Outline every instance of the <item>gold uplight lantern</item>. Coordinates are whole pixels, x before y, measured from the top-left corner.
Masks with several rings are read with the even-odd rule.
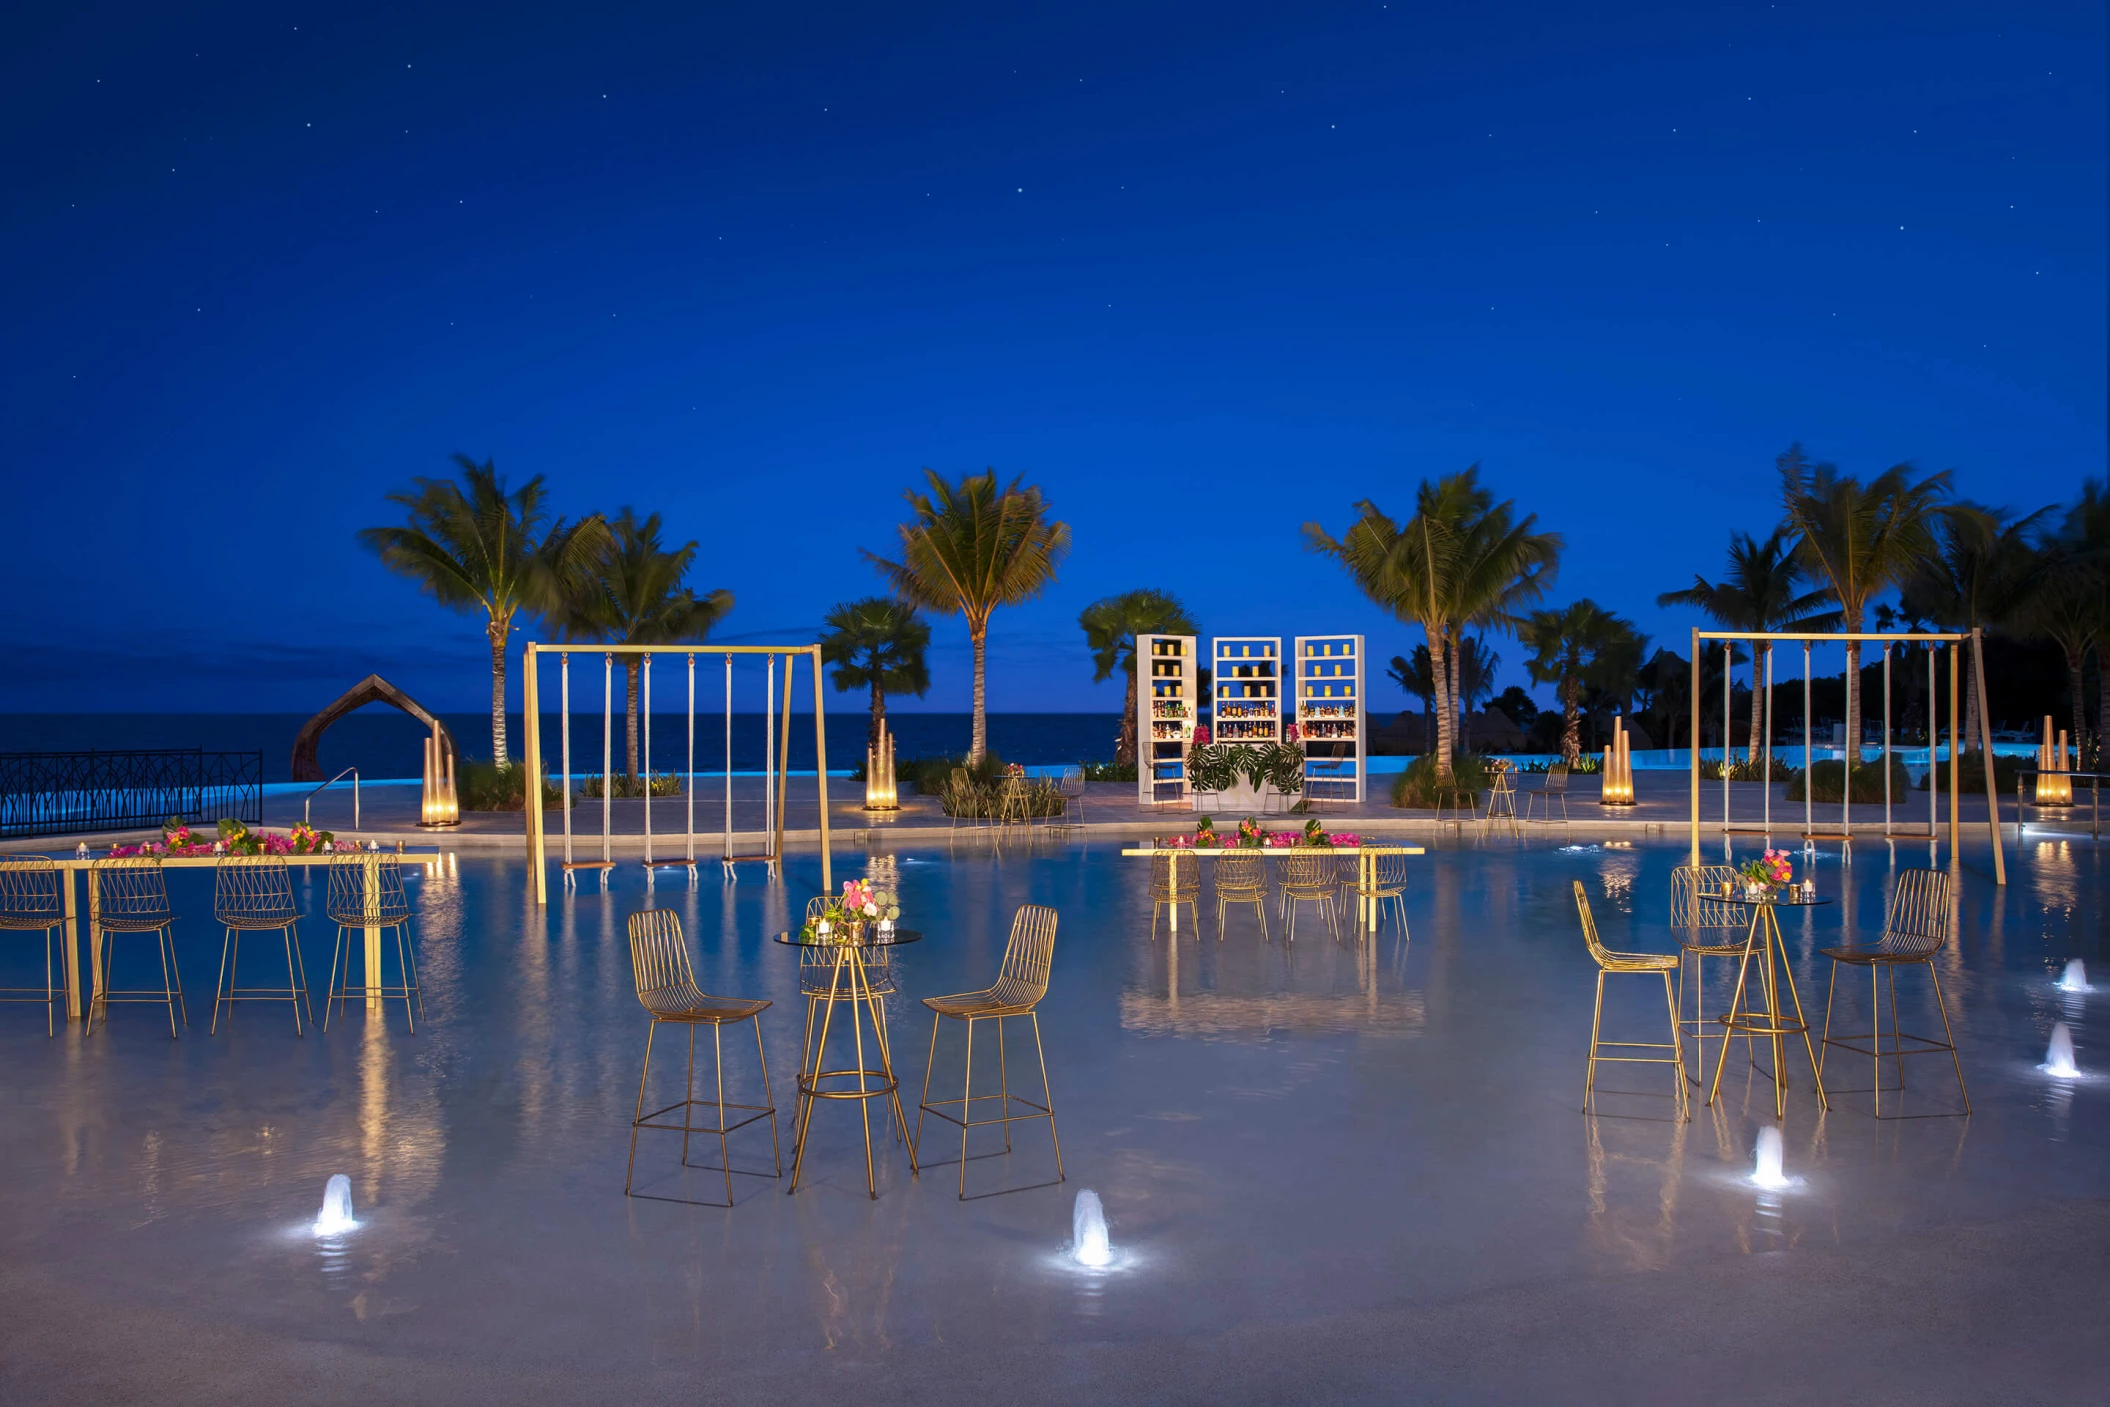
[[[899,809],[895,769],[895,752],[894,741],[884,719],[879,724],[879,734],[876,744],[868,745],[865,811],[893,811]]]
[[[2053,741],[2053,719],[2047,714],[2043,719],[2041,738],[2037,756],[2038,775],[2035,780],[2035,803],[2040,806],[2067,806],[2072,804],[2072,790],[2070,776],[2064,775],[2072,770],[2068,752],[2068,733],[2061,729]]]
[[[451,827],[459,824],[460,816],[453,752],[444,746],[436,726],[431,735],[425,739],[420,821],[419,825],[425,827]]]
[[[1631,759],[1630,737],[1624,727],[1623,717],[1615,717],[1612,742],[1604,750],[1601,772],[1601,804],[1609,806],[1630,806],[1635,804]]]

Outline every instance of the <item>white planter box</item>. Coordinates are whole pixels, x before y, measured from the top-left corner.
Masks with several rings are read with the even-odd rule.
[[[1221,793],[1203,793],[1191,795],[1188,801],[1192,810],[1217,818],[1228,817],[1233,820],[1262,815],[1272,806],[1277,809],[1286,809],[1283,796],[1271,785],[1264,784],[1256,789],[1242,780],[1236,786]]]

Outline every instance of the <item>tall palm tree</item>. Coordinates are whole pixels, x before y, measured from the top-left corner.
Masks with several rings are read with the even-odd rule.
[[[1487,647],[1484,635],[1463,637],[1457,641],[1454,651],[1454,685],[1459,714],[1458,746],[1461,753],[1471,753],[1471,717],[1475,709],[1493,695],[1496,675],[1501,662],[1500,654]]]
[[[1658,595],[1658,606],[1691,605],[1725,629],[1758,632],[1807,630],[1831,627],[1837,618],[1823,611],[1830,594],[1822,589],[1803,591],[1806,573],[1791,551],[1786,530],[1777,528],[1761,543],[1742,531],[1731,534],[1728,574],[1717,584],[1695,574],[1691,588]],[[1770,670],[1771,644],[1766,641],[1752,656],[1751,727],[1748,758],[1756,764],[1762,741],[1771,737],[1770,694],[1763,682]]]
[[[694,539],[672,550],[662,542],[662,520],[658,512],[641,519],[626,505],[610,523],[607,540],[592,567],[547,614],[560,639],[640,645],[699,643],[734,606],[733,593],[719,588],[699,595],[684,582],[700,548]],[[626,765],[629,778],[639,777],[640,673],[642,655],[623,656],[626,679]]]
[[[1796,444],[1777,458],[1787,527],[1797,535],[1795,553],[1813,577],[1826,584],[1838,606],[1841,624],[1847,633],[1861,633],[1874,597],[1904,581],[1933,549],[1934,532],[1952,477],[1948,470],[1914,482],[1910,465],[1896,465],[1865,483],[1829,464],[1811,462]],[[1845,708],[1850,761],[1860,762],[1860,643],[1846,643]]]
[[[1409,695],[1423,702],[1425,723],[1424,752],[1433,752],[1435,743],[1435,728],[1434,707],[1435,689],[1428,647],[1424,644],[1416,646],[1411,657],[1396,655],[1392,658],[1387,674]]]
[[[1901,585],[1901,602],[1908,611],[1960,632],[2001,627],[2013,621],[2052,561],[2037,551],[2033,539],[2054,509],[2050,505],[2018,519],[2010,510],[1966,502],[1950,504],[1935,529],[1933,547]],[[1964,747],[1986,746],[1985,724],[1979,715],[1974,652],[1964,651],[1961,678],[1965,716]]]
[[[2068,670],[2071,740],[2078,756],[2092,760],[2085,705],[2084,672],[2087,650],[2110,629],[2105,620],[2110,611],[2105,600],[2107,585],[2102,569],[2079,542],[2063,537],[2045,545],[2038,580],[2017,614],[2017,624],[2028,633],[2051,640],[2059,647]]]
[[[483,611],[491,663],[492,758],[497,767],[507,767],[506,662],[508,639],[516,615],[553,606],[591,566],[607,539],[606,523],[596,514],[574,522],[550,516],[541,474],[511,493],[490,459],[479,465],[465,454],[453,455],[462,481],[414,478],[412,490],[388,493],[385,500],[407,510],[405,526],[363,528],[356,536],[391,570],[416,582],[427,595],[458,612]]]
[[[1069,526],[1052,518],[1049,505],[1038,487],[1021,487],[1020,478],[1000,487],[994,469],[963,477],[956,486],[927,468],[928,495],[909,489],[904,496],[912,509],[912,521],[898,526],[902,555],[898,562],[865,553],[898,596],[912,604],[965,618],[973,650],[971,761],[979,762],[987,751],[986,696],[986,650],[989,619],[996,608],[1034,599],[1051,583],[1070,542]]]
[[[1095,601],[1080,613],[1079,622],[1093,655],[1095,669],[1094,682],[1104,682],[1119,669],[1126,677],[1124,705],[1117,740],[1115,761],[1124,765],[1136,763],[1138,754],[1137,706],[1138,698],[1137,637],[1144,634],[1195,635],[1198,631],[1182,602],[1171,593],[1150,589],[1139,589]]]
[[[1553,684],[1564,714],[1562,753],[1571,766],[1580,759],[1580,724],[1585,690],[1593,687],[1613,696],[1628,697],[1647,640],[1634,629],[1632,622],[1607,611],[1586,597],[1562,608],[1533,611],[1517,629],[1520,642],[1535,652],[1525,665],[1533,682]]]
[[[889,693],[923,697],[931,683],[926,657],[931,635],[930,625],[906,602],[887,597],[871,597],[836,605],[823,618],[830,631],[820,642],[823,661],[835,666],[833,681],[838,692],[865,687],[869,692],[868,746],[876,747]]]
[[[2110,480],[2085,480],[2079,501],[2068,514],[2062,535],[2089,561],[2105,584],[2105,595],[2110,595]],[[2099,613],[2092,641],[2098,676],[2098,709],[2093,766],[2102,767],[2104,744],[2110,740],[2110,608]]]
[[[1302,527],[1308,549],[1334,558],[1371,600],[1400,620],[1422,626],[1430,652],[1438,735],[1436,749],[1438,777],[1449,778],[1453,751],[1455,663],[1460,633],[1468,626],[1513,628],[1519,609],[1542,596],[1556,576],[1561,536],[1536,531],[1536,515],[1517,516],[1513,501],[1498,502],[1479,482],[1477,465],[1432,483],[1425,479],[1418,488],[1415,515],[1402,526],[1387,516],[1369,499],[1356,502],[1359,517],[1338,540],[1313,521]]]

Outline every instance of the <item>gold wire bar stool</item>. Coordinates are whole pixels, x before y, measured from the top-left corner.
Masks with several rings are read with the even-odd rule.
[[[915,1141],[919,1148],[925,1112],[958,1124],[961,1130],[959,1198],[965,1201],[969,1133],[972,1127],[1003,1124],[1005,1153],[1011,1152],[1010,1124],[1014,1122],[1047,1118],[1054,1148],[1058,1182],[1065,1180],[1036,1008],[1047,991],[1058,918],[1055,909],[1026,904],[1018,908],[998,978],[992,987],[976,992],[923,998],[923,1004],[935,1013]],[[1003,1021],[1022,1016],[1032,1023],[1041,1074],[1044,1104],[1009,1093]],[[929,1090],[941,1017],[965,1022],[967,1039],[962,1099],[930,1101]],[[971,1093],[975,1022],[995,1020],[999,1043],[1000,1093],[978,1095]],[[998,1100],[1001,1112],[992,1118],[974,1118],[973,1103]],[[946,1111],[955,1103],[961,1107],[958,1117]],[[1022,1105],[1029,1112],[1013,1113],[1014,1105]]]
[[[1340,936],[1339,917],[1334,904],[1336,885],[1333,870],[1334,856],[1322,853],[1302,854],[1285,851],[1282,855],[1278,907],[1278,915],[1284,918],[1287,941],[1293,942],[1298,903],[1312,902],[1320,906],[1336,939]]]
[[[416,1017],[423,1015],[421,990],[416,971],[413,942],[409,929],[411,915],[399,855],[347,853],[335,857],[328,867],[327,914],[337,926],[323,1021],[325,1033],[338,1003],[375,997],[383,1004],[392,997],[404,1000],[407,1027],[414,1033]],[[361,985],[350,984],[351,941],[363,942],[365,929],[393,929],[398,959],[399,985],[385,985],[379,972],[364,975]]]
[[[302,1010],[305,1005],[309,1024],[314,1020],[297,933],[299,913],[293,897],[289,865],[281,858],[273,856],[224,856],[215,866],[215,917],[225,930],[221,971],[216,983],[211,1033],[215,1033],[222,1003],[232,1022],[234,1003],[243,1000],[269,1001],[286,1000],[292,1004],[297,1034],[303,1035]],[[246,931],[282,931],[289,976],[286,988],[269,987],[242,989],[237,986],[240,935]]]
[[[98,860],[90,864],[91,901],[91,954],[100,953],[101,965],[89,1011],[88,1028],[91,1032],[99,1011],[106,1027],[110,1002],[147,1002],[167,1005],[172,1038],[178,1037],[177,1019],[188,1025],[172,930],[174,920],[159,857],[129,857]],[[116,935],[155,933],[164,977],[163,989],[114,990],[111,982]]]
[[[1369,854],[1339,857],[1345,866],[1354,872],[1355,881],[1349,890],[1360,928],[1367,905],[1373,933],[1388,904],[1404,937],[1411,937],[1404,899],[1408,878],[1405,854],[1397,849],[1380,848]],[[1362,877],[1367,871],[1369,877],[1367,885]]]
[[[1967,1116],[1971,1110],[1935,961],[1952,936],[1955,910],[1949,875],[1941,871],[1921,868],[1901,871],[1882,935],[1875,944],[1844,946],[1819,950],[1834,961],[1821,1048],[1836,1046],[1873,1057],[1876,1079],[1874,1095],[1876,1117],[1881,1117],[1881,1064],[1885,1051],[1881,1040],[1879,974],[1888,973],[1892,1019],[1890,1053],[1896,1065],[1899,1091],[1903,1086],[1903,1055],[1950,1052]],[[1898,967],[1924,965],[1932,982],[1934,998],[1944,1025],[1944,1040],[1902,1032],[1898,1019],[1895,978]],[[1830,1023],[1839,966],[1866,966],[1871,975],[1871,1033],[1831,1036]]]
[[[1512,779],[1513,765],[1505,760],[1497,759],[1493,764],[1493,778],[1489,791],[1486,809],[1481,818],[1483,828],[1491,831],[1498,825],[1506,825],[1512,835],[1520,834],[1520,823],[1516,805],[1517,795]]]
[[[1249,904],[1254,907],[1264,940],[1268,939],[1265,911],[1267,881],[1263,855],[1258,850],[1248,851],[1227,851],[1216,860],[1214,878],[1220,942],[1224,935],[1227,906]]]
[[[1607,948],[1601,943],[1583,882],[1573,881],[1573,892],[1587,949],[1598,968],[1583,1112],[1589,1112],[1594,1099],[1595,1067],[1599,1062],[1672,1064],[1675,1075],[1676,1108],[1681,1119],[1690,1119],[1689,1097],[1678,1026],[1678,1012],[1671,977],[1682,961],[1678,955],[1618,952]],[[1663,983],[1671,1042],[1604,1041],[1601,1036],[1603,1001],[1606,977],[1612,974],[1659,975]],[[1671,1057],[1647,1057],[1599,1055],[1600,1048],[1623,1049],[1671,1049]]]
[[[633,1192],[637,1131],[650,1128],[682,1133],[681,1165],[689,1167],[689,1138],[696,1134],[715,1135],[720,1140],[727,1208],[734,1202],[728,1134],[765,1117],[769,1119],[775,1179],[782,1176],[773,1097],[757,1018],[772,1002],[707,995],[697,985],[677,913],[656,908],[631,915],[627,927],[637,998],[652,1017],[633,1122],[624,1195],[684,1203],[692,1200]],[[648,1113],[643,1110],[656,1032],[663,1022],[688,1027],[688,1057],[684,1099]],[[722,1028],[752,1021],[766,1104],[758,1106],[726,1101]],[[716,1099],[700,1101],[694,1097],[695,1029],[701,1024],[712,1028],[716,1078]],[[694,1124],[691,1109],[712,1107],[717,1117],[713,1125]],[[744,1112],[747,1116],[728,1124],[727,1109]],[[659,1122],[678,1109],[681,1122]]]
[[[1014,824],[1030,828],[1032,820],[1031,812],[1030,791],[1027,780],[1021,776],[1006,776],[1001,780],[999,826],[1007,829]]]
[[[1198,942],[1200,935],[1198,903],[1200,870],[1198,858],[1190,852],[1171,851],[1161,855],[1152,856],[1150,862],[1150,888],[1153,907],[1151,937],[1155,937],[1158,916],[1164,909],[1171,908],[1171,925],[1176,932],[1179,905],[1189,906],[1193,916]]]
[[[1696,1084],[1704,1081],[1705,1064],[1704,1041],[1709,1038],[1727,1041],[1728,1033],[1718,1020],[1710,1031],[1704,1013],[1704,960],[1710,958],[1741,959],[1749,940],[1749,919],[1742,907],[1724,902],[1721,896],[1741,886],[1741,877],[1735,868],[1726,864],[1676,867],[1671,876],[1671,926],[1679,947],[1678,1004],[1681,1039],[1689,1036],[1695,1043],[1697,1075],[1687,1075]],[[1683,1016],[1686,960],[1691,959],[1695,995],[1694,1016]]]
[[[48,1036],[55,1035],[54,1009],[64,998],[64,987],[55,984],[53,959],[58,941],[54,936],[67,924],[60,875],[55,863],[47,856],[24,856],[0,860],[0,931],[18,932],[42,931],[46,972],[44,986],[0,989],[0,1001],[17,1003],[38,1002],[46,1006]]]
[[[1562,823],[1567,824],[1566,794],[1570,777],[1570,768],[1566,760],[1549,765],[1540,784],[1525,793],[1526,804],[1524,820],[1552,824],[1553,802],[1559,801]]]

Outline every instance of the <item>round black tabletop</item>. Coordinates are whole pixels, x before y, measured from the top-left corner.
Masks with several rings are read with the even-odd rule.
[[[923,936],[921,932],[897,926],[889,932],[882,932],[875,927],[868,928],[853,945],[836,942],[834,934],[808,939],[797,933],[778,933],[772,941],[783,945],[817,949],[837,947],[855,947],[859,948],[899,946],[920,941]]]
[[[1822,896],[1812,898],[1801,897],[1798,890],[1793,896],[1783,895],[1768,895],[1756,898],[1748,897],[1740,890],[1732,895],[1699,895],[1701,900],[1744,906],[1799,907],[1818,907],[1830,905],[1835,901],[1830,897]]]

